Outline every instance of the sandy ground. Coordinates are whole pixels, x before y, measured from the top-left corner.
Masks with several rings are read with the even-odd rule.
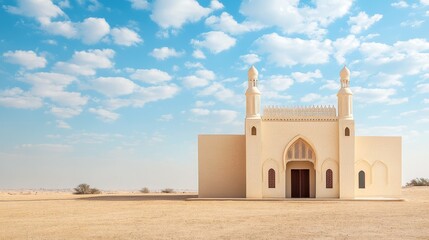
[[[399,202],[365,201],[185,201],[184,199],[194,196],[187,194],[172,195],[160,194],[148,195],[135,193],[129,194],[105,194],[94,196],[78,196],[67,193],[45,192],[0,192],[0,239],[429,239],[429,187],[403,188],[403,197],[408,200]]]

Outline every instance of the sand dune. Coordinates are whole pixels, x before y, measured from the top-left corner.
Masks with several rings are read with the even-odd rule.
[[[403,197],[408,200],[400,202],[365,201],[361,202],[329,201],[305,201],[301,202],[277,201],[184,201],[190,197],[196,197],[192,194],[158,194],[122,193],[87,196],[74,195],[64,192],[14,192],[8,191],[0,193],[0,239],[315,239],[429,239],[429,187],[403,188]]]

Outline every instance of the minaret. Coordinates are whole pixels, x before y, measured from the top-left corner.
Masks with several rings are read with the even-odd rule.
[[[262,129],[262,123],[260,113],[260,92],[258,88],[258,72],[253,65],[248,71],[248,88],[246,92],[246,113],[245,126],[246,148],[246,198],[262,198],[262,164],[261,157],[262,143],[261,139]]]
[[[344,119],[353,119],[352,93],[350,87],[349,89],[350,79],[350,72],[349,70],[345,65],[340,72],[340,77],[341,87],[337,95],[338,99],[338,117]]]
[[[352,199],[355,195],[355,178],[357,178],[354,167],[355,163],[355,125],[353,117],[352,93],[350,87],[350,71],[345,65],[340,72],[340,77],[341,87],[337,94],[338,100],[339,146],[339,194],[341,199]]]
[[[248,70],[248,87],[246,93],[246,118],[260,118],[260,92],[258,88],[258,73],[257,69],[253,66]]]

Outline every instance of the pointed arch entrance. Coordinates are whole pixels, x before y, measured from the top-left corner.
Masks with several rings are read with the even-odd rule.
[[[316,164],[316,154],[312,145],[302,136],[297,136],[286,146],[284,157],[284,164],[286,172],[285,177],[286,175],[286,198],[314,198],[316,190],[316,172],[315,168]]]

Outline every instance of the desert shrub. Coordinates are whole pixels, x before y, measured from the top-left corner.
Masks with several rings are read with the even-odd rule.
[[[429,186],[429,179],[427,178],[414,178],[416,179],[413,179],[409,182],[405,185],[408,186]]]
[[[150,192],[149,188],[145,187],[141,189],[140,192],[143,193],[150,193]]]
[[[163,193],[174,193],[174,189],[170,188],[166,188],[160,191]]]
[[[90,191],[91,194],[101,194],[101,191],[99,189],[95,188],[91,188]]]
[[[75,188],[74,189],[74,194],[99,194],[102,192],[99,189],[95,188],[90,188],[90,185],[86,184],[80,184]]]

